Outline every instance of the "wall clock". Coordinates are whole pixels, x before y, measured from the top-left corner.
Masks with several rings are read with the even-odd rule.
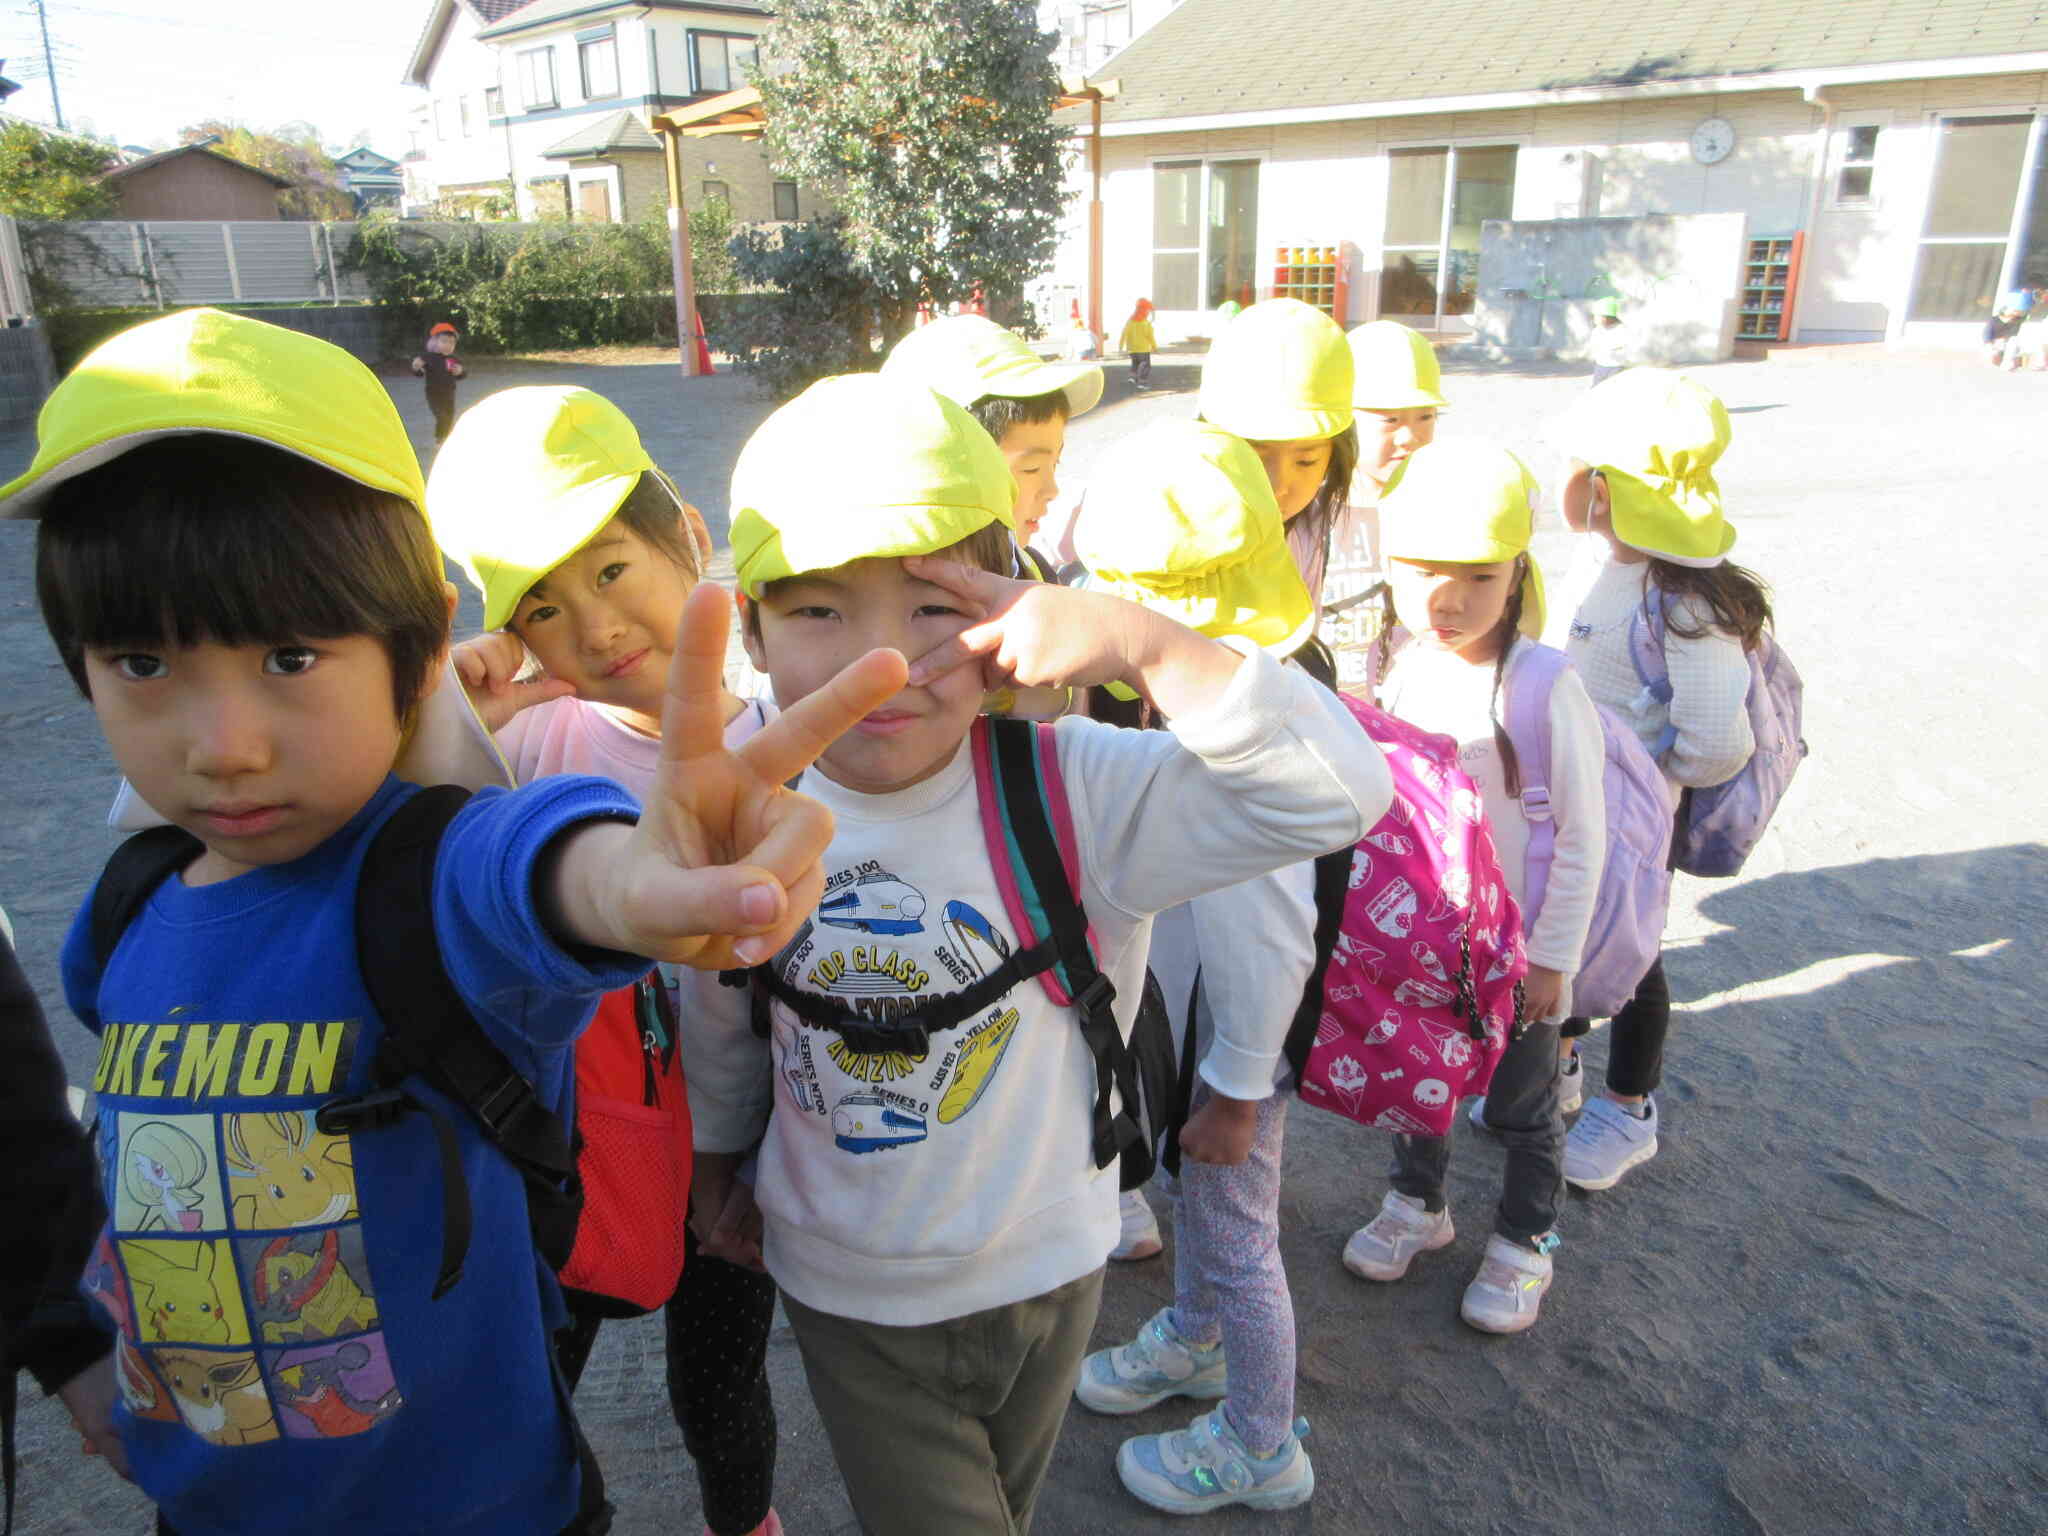
[[[1703,165],[1714,165],[1727,158],[1734,148],[1736,136],[1732,124],[1719,116],[1701,121],[1693,131],[1690,138],[1691,153],[1696,161]]]

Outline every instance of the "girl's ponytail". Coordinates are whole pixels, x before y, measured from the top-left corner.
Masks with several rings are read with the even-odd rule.
[[[1524,604],[1524,573],[1529,557],[1525,554],[1517,557],[1511,577],[1513,588],[1497,629],[1500,640],[1489,703],[1489,714],[1496,746],[1502,766],[1504,786],[1508,796],[1518,798],[1520,794],[1518,759],[1513,744],[1500,719],[1499,705],[1510,657],[1518,637]]]
[[[1745,652],[1755,649],[1772,617],[1768,586],[1754,573],[1729,561],[1709,568],[1692,567],[1653,556],[1649,560],[1651,581],[1669,597],[1693,597],[1706,606],[1712,618],[1696,626],[1667,604],[1664,624],[1669,633],[1683,639],[1698,639],[1713,627],[1738,640]]]

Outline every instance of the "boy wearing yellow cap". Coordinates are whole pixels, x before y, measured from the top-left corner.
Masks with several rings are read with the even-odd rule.
[[[1565,461],[1559,499],[1565,523],[1581,538],[1556,634],[1595,701],[1626,719],[1676,788],[1716,785],[1739,773],[1756,748],[1746,704],[1751,679],[1747,657],[1771,616],[1762,582],[1726,559],[1736,534],[1725,518],[1714,468],[1732,437],[1726,410],[1716,396],[1686,374],[1631,367],[1588,392],[1551,433]],[[1605,1094],[1590,1103],[1568,1138],[1564,1172],[1567,1182],[1589,1191],[1609,1188],[1658,1150],[1657,1088],[1671,1013],[1668,984],[1660,961],[1652,966],[1630,1004],[1613,1019]],[[1654,603],[1665,613],[1662,651],[1670,686],[1668,700],[1646,688],[1632,657],[1630,623]],[[1565,1026],[1566,1047],[1590,1025],[1574,1017]]]
[[[1460,1302],[1463,1320],[1484,1332],[1517,1333],[1533,1325],[1552,1278],[1567,1106],[1559,1074],[1558,1038],[1591,923],[1605,851],[1604,738],[1592,701],[1570,670],[1560,672],[1548,695],[1548,762],[1521,762],[1503,724],[1517,690],[1534,686],[1530,669],[1543,621],[1543,585],[1529,550],[1538,484],[1520,460],[1503,448],[1468,438],[1415,450],[1381,504],[1392,607],[1411,638],[1384,670],[1377,701],[1391,713],[1459,741],[1459,763],[1480,789],[1502,870],[1522,914],[1529,965],[1524,996],[1525,1031],[1507,1046],[1484,1103],[1484,1123],[1507,1145],[1502,1191],[1482,1263]],[[1455,1235],[1445,1195],[1451,1140],[1397,1135],[1391,1185],[1376,1216],[1348,1240],[1343,1262],[1361,1278],[1388,1283],[1403,1277],[1416,1256],[1449,1245]],[[1546,879],[1530,872],[1531,835],[1521,790],[1538,776],[1547,790],[1553,849]]]
[[[1202,896],[1158,916],[1149,957],[1173,1019],[1196,1019],[1197,1084],[1173,1192],[1177,1244],[1175,1296],[1126,1344],[1088,1356],[1075,1393],[1082,1405],[1105,1414],[1137,1414],[1173,1396],[1224,1399],[1181,1430],[1131,1438],[1118,1451],[1118,1475],[1136,1498],[1175,1513],[1203,1513],[1238,1503],[1266,1509],[1292,1508],[1313,1496],[1314,1474],[1294,1414],[1295,1320],[1278,1242],[1280,1177],[1288,1099],[1283,1044],[1316,959],[1314,865],[1296,864]],[[1246,442],[1206,422],[1160,422],[1119,443],[1099,470],[1094,494],[1114,515],[1083,519],[1077,531],[1092,588],[1124,596],[1215,637],[1234,636],[1282,659],[1292,656],[1312,635],[1315,610],[1287,546],[1276,499],[1258,457]]]
[[[776,944],[801,918],[827,819],[806,803],[781,813],[780,779],[807,759],[801,746],[753,764],[701,747],[641,813],[615,785],[577,777],[443,806],[392,776],[405,731],[438,679],[453,599],[423,517],[420,473],[390,397],[369,371],[329,344],[242,317],[196,309],[133,328],[88,355],[45,404],[34,465],[0,494],[7,515],[38,517],[38,593],[48,628],[135,792],[171,825],[116,857],[123,872],[146,856],[155,881],[112,888],[122,906],[80,910],[62,954],[70,1006],[103,1040],[97,1088],[109,1220],[85,1286],[120,1335],[123,1401],[112,1416],[135,1479],[184,1536],[255,1529],[286,1510],[301,1533],[407,1529],[541,1536],[605,1528],[602,1484],[560,1399],[547,1342],[562,1300],[525,1215],[529,1196],[566,1169],[567,1050],[599,995],[645,970],[643,956],[726,965],[753,940]],[[368,859],[411,860],[452,1003],[433,1043],[377,1003],[433,978],[381,967],[373,913],[358,934],[358,886]],[[179,1219],[165,1222],[121,1172],[168,1141],[181,1137]],[[821,741],[893,685],[901,662],[873,661],[814,726]],[[692,655],[724,627],[718,603],[700,602],[682,625]],[[677,667],[678,690],[699,688],[702,664]],[[701,706],[675,715],[699,739]]]
[[[748,652],[788,709],[850,652],[887,640],[919,656],[907,686],[832,747],[803,781],[839,818],[819,918],[770,963],[771,1040],[739,1029],[693,1049],[752,1058],[776,1092],[757,1188],[767,1265],[782,1289],[812,1388],[863,1527],[879,1536],[1027,1529],[1096,1312],[1104,1257],[1117,1238],[1117,1179],[1092,1156],[1097,1067],[1075,1016],[1026,979],[952,1027],[927,1032],[917,1012],[1022,959],[999,874],[989,858],[970,734],[986,687],[1128,685],[1173,721],[1173,732],[1122,732],[1070,716],[1040,739],[1064,782],[1075,853],[1072,875],[1126,1036],[1141,992],[1152,913],[1345,843],[1389,802],[1387,772],[1343,710],[1246,641],[1219,642],[1114,597],[1008,578],[1014,483],[992,439],[954,402],[897,378],[854,376],[823,381],[770,418],[745,447],[733,476],[733,537]]]

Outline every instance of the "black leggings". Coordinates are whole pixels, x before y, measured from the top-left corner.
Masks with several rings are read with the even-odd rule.
[[[1645,975],[1632,998],[1612,1020],[1606,1086],[1610,1092],[1632,1097],[1650,1094],[1660,1085],[1664,1052],[1670,1024],[1670,993],[1660,955]],[[1577,1016],[1567,1019],[1561,1031],[1564,1038],[1583,1036],[1590,1028],[1590,1020]]]
[[[677,1291],[664,1308],[667,1387],[673,1413],[696,1466],[706,1523],[715,1536],[743,1536],[765,1521],[772,1502],[777,1426],[765,1364],[777,1293],[773,1280],[766,1274],[699,1254],[694,1233],[686,1233],[686,1263]],[[583,1373],[602,1318],[578,1307],[571,1296],[572,1324],[557,1335],[559,1362],[572,1391]]]

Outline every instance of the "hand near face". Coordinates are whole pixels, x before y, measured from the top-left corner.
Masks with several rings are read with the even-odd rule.
[[[505,631],[493,631],[460,644],[452,653],[452,661],[473,709],[487,730],[495,734],[524,708],[575,694],[574,684],[539,673],[527,680],[518,680],[530,659],[526,648],[517,636]]]

